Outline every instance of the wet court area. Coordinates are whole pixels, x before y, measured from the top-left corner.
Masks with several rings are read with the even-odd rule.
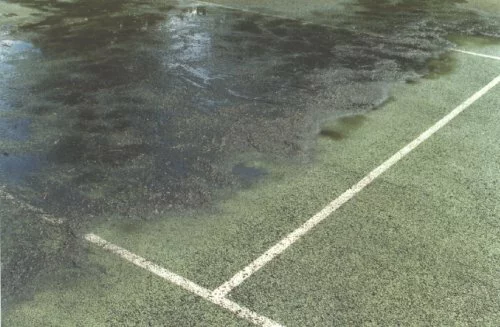
[[[500,320],[500,85],[500,5],[494,0],[445,1],[383,0],[248,0],[242,1],[10,0],[0,2],[0,184],[2,325],[7,326],[421,326],[449,325],[496,326]]]

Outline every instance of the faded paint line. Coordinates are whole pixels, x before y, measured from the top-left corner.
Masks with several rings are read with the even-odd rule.
[[[51,224],[58,225],[63,224],[64,220],[61,218],[57,218],[52,215],[45,213],[42,209],[35,207],[28,203],[21,200],[17,199],[11,194],[9,192],[5,191],[5,187],[0,187],[0,197],[1,197],[14,203],[20,207],[20,208],[34,212],[40,215],[41,219]]]
[[[212,295],[213,292],[191,281],[139,256],[127,250],[109,242],[94,234],[88,234],[84,236],[86,240],[103,248],[104,249],[117,255],[139,267],[144,269],[172,283],[213,303],[254,324],[259,326],[270,327],[278,327],[283,326],[268,318],[260,315],[224,297],[217,297]]]
[[[360,192],[374,180],[403,158],[453,119],[498,84],[500,83],[500,75],[457,107],[410,143],[404,147],[372,171],[366,176],[308,220],[301,226],[289,234],[283,239],[269,249],[247,266],[238,272],[229,280],[218,287],[212,294],[217,297],[224,297],[235,288],[245,281],[249,277],[275,258],[330,215]]]
[[[332,29],[341,30],[347,30],[353,32],[359,33],[361,35],[368,35],[373,37],[382,38],[385,36],[371,32],[360,32],[355,30],[322,23],[317,23],[298,18],[281,15],[273,14],[250,9],[240,8],[232,6],[203,1],[196,1],[195,4],[203,5],[211,7],[220,8],[225,9],[253,14],[266,17],[270,17],[299,23],[303,25],[308,25],[319,26]]]
[[[260,12],[258,11],[241,8],[225,5],[214,3],[203,1],[197,1],[196,4],[198,4],[213,7],[220,8],[237,11],[253,14],[256,14],[262,16],[266,16],[285,20],[294,21],[300,22],[306,24],[313,24],[299,19],[293,18],[285,16],[266,13]]]
[[[460,53],[467,54],[479,57],[487,58],[491,59],[500,60],[500,57],[496,56],[488,55],[474,52],[457,49],[451,49],[452,51]]]

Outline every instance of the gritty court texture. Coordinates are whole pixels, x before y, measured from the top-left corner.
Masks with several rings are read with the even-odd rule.
[[[121,247],[111,243],[100,237],[94,234],[88,234],[84,237],[90,242],[93,243],[133,264],[154,274],[168,282],[178,286],[234,314],[239,317],[257,325],[266,326],[282,326],[281,321],[286,319],[280,319],[278,314],[272,314],[273,319],[251,310],[244,306],[239,304],[228,295],[248,279],[253,277],[260,269],[264,270],[254,277],[258,281],[252,282],[253,286],[248,287],[246,292],[253,293],[262,288],[257,295],[248,295],[239,291],[237,296],[244,299],[240,302],[245,303],[246,297],[255,297],[256,299],[251,301],[264,303],[270,300],[276,307],[287,308],[288,303],[293,302],[283,296],[286,286],[279,286],[279,284],[288,284],[297,285],[294,289],[286,291],[293,294],[294,297],[308,297],[312,295],[310,291],[302,294],[301,289],[315,285],[321,286],[323,282],[328,290],[331,286],[332,276],[338,275],[338,270],[342,268],[336,264],[336,270],[330,268],[332,259],[328,254],[335,255],[335,250],[338,245],[332,246],[331,242],[325,238],[325,234],[333,237],[333,239],[345,237],[334,233],[339,229],[331,225],[341,224],[352,225],[355,217],[359,227],[366,224],[363,219],[372,219],[374,220],[383,219],[388,228],[384,230],[381,225],[376,231],[377,235],[373,235],[374,231],[371,231],[364,236],[362,229],[359,237],[364,237],[391,238],[390,230],[397,227],[389,225],[396,224],[395,221],[388,221],[387,217],[391,217],[390,211],[396,210],[394,214],[404,216],[408,219],[413,216],[414,219],[425,220],[431,217],[420,217],[407,214],[409,204],[413,207],[410,212],[414,212],[419,205],[411,202],[407,203],[398,203],[402,200],[394,200],[399,208],[391,208],[391,204],[387,203],[385,208],[382,209],[380,204],[375,206],[377,195],[376,188],[389,188],[394,187],[395,195],[400,193],[401,189],[407,187],[397,183],[393,186],[390,182],[392,175],[403,174],[409,179],[419,172],[411,171],[403,172],[405,163],[409,166],[412,159],[417,160],[419,154],[424,155],[426,148],[430,157],[434,152],[431,145],[427,146],[428,144],[422,145],[423,149],[415,154],[410,155],[411,152],[437,133],[465,110],[472,106],[500,83],[500,74],[490,82],[473,94],[429,128],[419,135],[412,141],[397,151],[385,161],[319,211],[318,213],[306,220],[303,224],[280,240],[276,244],[272,246],[229,279],[213,290],[203,287],[175,273]],[[430,165],[426,167],[422,167],[422,172],[418,175],[427,173],[428,177],[427,183],[432,183],[432,179],[437,177],[443,178],[450,173],[450,168],[445,168],[446,164],[441,162],[442,166],[435,167],[436,163]],[[462,210],[453,211],[448,213],[445,203],[435,203],[436,206],[443,206],[446,213],[444,216],[433,218],[441,220],[446,219],[443,223],[452,225],[460,223],[453,220],[461,213],[471,220],[475,217],[480,218],[476,215],[472,215],[462,208]],[[296,250],[295,256],[300,257],[300,266],[303,266],[303,272],[299,271],[295,272],[297,268],[285,268],[287,264],[294,265],[294,260],[290,257],[294,256],[293,249],[288,250],[291,253],[286,253],[287,258],[280,260],[279,256],[303,237],[305,238],[304,242],[296,245],[302,250]],[[435,237],[432,232],[425,229],[420,233],[419,228],[430,228],[422,221],[419,222],[423,225],[418,226],[418,222],[410,220],[406,221],[411,225],[416,224],[411,232],[412,236],[416,237],[420,234],[429,234],[427,235],[420,235],[421,246],[430,246],[422,244],[430,237]],[[408,155],[411,156],[403,162],[399,171],[392,174],[388,173],[388,177],[383,176],[378,184],[375,180],[378,178],[393,166],[396,165]],[[456,51],[466,55],[471,55],[479,58],[486,58],[492,60],[500,60],[500,57],[490,56],[490,55],[462,50]],[[286,274],[289,269],[298,274],[295,278],[288,276],[281,276],[288,282],[272,281],[277,278],[272,276],[278,271],[279,274]],[[454,138],[461,139],[458,135],[454,137],[453,133],[461,133],[462,128],[457,122],[454,127],[449,128],[447,132],[449,138]],[[328,232],[323,231],[323,235],[315,236],[314,227],[330,217],[333,222],[326,222],[317,229],[332,229]],[[364,192],[368,193],[350,205],[346,204],[366,188],[372,183],[376,184]],[[493,107],[499,108],[498,93],[495,99],[493,93],[489,102],[485,109]],[[442,193],[444,192],[437,187],[428,197],[437,197],[439,201],[444,201]],[[379,288],[384,287],[384,285],[376,285],[381,283],[381,281],[373,280],[374,285],[365,289],[356,290],[362,292],[373,292],[370,287]],[[312,257],[309,263],[305,262],[315,251],[322,252],[326,252],[323,258]],[[407,254],[412,250],[407,247],[414,247],[415,244],[401,245],[400,251]],[[424,192],[425,184],[415,183],[414,188],[420,192]],[[498,131],[498,126],[491,126],[492,139],[487,138],[487,142],[493,139],[496,139],[495,130]],[[265,290],[270,286],[278,284],[275,296],[272,290]],[[446,245],[446,241],[442,245],[437,239],[433,239],[431,244],[438,246]],[[458,235],[448,235],[448,237],[464,237],[464,243],[467,239],[467,235],[460,234]],[[487,249],[494,260],[495,253],[495,247]],[[377,214],[371,217],[366,213],[375,209],[377,207]],[[380,239],[372,245],[380,247],[385,241]],[[341,217],[334,217],[336,213],[344,204],[347,208],[337,214]],[[494,153],[498,153],[498,147],[491,152],[491,160],[495,161]],[[487,293],[494,289],[488,289],[487,284],[483,285],[483,292]],[[271,263],[275,258],[277,262],[267,269],[263,269],[266,265]],[[439,256],[433,259],[437,261],[452,259]],[[443,140],[439,140],[438,134],[434,143],[447,143]],[[448,149],[451,153],[450,159],[454,155],[459,156],[458,152],[455,154],[452,149]],[[484,149],[487,145],[480,146],[470,144],[478,149]],[[453,148],[451,143],[447,145],[441,144],[436,146],[448,147]],[[359,242],[354,234],[351,242],[355,243]],[[492,306],[491,318],[499,314],[494,312]],[[478,222],[460,222],[466,224],[471,224],[476,225]],[[412,272],[418,275],[422,272],[415,269]],[[301,280],[300,276],[304,275],[308,276],[306,280]],[[375,258],[368,259],[368,261],[376,260],[380,260],[375,254]],[[262,297],[261,300],[258,299],[261,292],[267,295]],[[424,207],[419,210],[425,211],[425,203],[419,204]],[[423,198],[417,191],[414,196]],[[263,313],[271,310],[262,307]],[[474,113],[469,113],[470,119],[475,116]],[[447,249],[461,252],[461,248],[455,249]],[[457,194],[452,196],[458,198],[454,201],[460,201]],[[262,304],[255,303],[253,304],[261,308]],[[492,271],[492,280],[494,283],[494,271]],[[319,303],[325,302],[325,299],[319,299]],[[480,127],[479,121],[482,120],[478,118],[477,127]],[[335,297],[334,291],[328,295]],[[343,244],[346,246],[350,243],[349,240],[345,240],[347,244]],[[397,254],[393,253],[384,255],[393,256]],[[259,284],[258,279],[264,280],[264,282]],[[475,165],[481,165],[485,162],[479,162]],[[474,170],[480,170],[480,167],[474,167]],[[335,306],[330,309],[335,313]],[[420,314],[425,314],[425,308],[420,309],[424,311]],[[314,272],[319,275],[316,280]],[[362,211],[362,214],[356,214],[357,211]],[[267,296],[279,299],[268,299]],[[463,124],[471,124],[467,120]],[[299,253],[306,251],[304,256]],[[377,303],[372,303],[374,309]],[[407,196],[411,197],[411,190]],[[383,244],[380,250],[384,251]],[[439,265],[444,265],[444,262],[440,262]],[[446,246],[441,249],[446,251]],[[317,270],[324,271],[320,274]],[[436,280],[435,283],[439,284],[439,280]],[[288,322],[293,324],[293,319]],[[445,191],[448,193],[454,189]],[[322,231],[316,231],[319,235]],[[329,247],[333,247],[329,250],[325,250]],[[316,292],[312,296],[318,296]],[[409,298],[413,294],[407,294]],[[311,315],[310,319],[316,319]],[[351,210],[350,215],[346,212]],[[454,203],[449,206],[456,206]],[[401,225],[397,228],[404,228]],[[399,272],[392,272],[397,275]],[[475,134],[471,130],[470,134]],[[483,246],[489,246],[485,243]],[[492,62],[493,65],[498,63]],[[476,110],[481,111],[478,107]],[[427,143],[431,144],[432,140]],[[486,110],[485,114],[490,110]],[[492,167],[492,171],[496,169]],[[358,218],[355,216],[363,216]],[[324,264],[320,261],[324,260]],[[444,140],[445,135],[442,136]],[[438,276],[431,276],[435,278]],[[348,290],[351,292],[355,290]],[[394,219],[400,221],[400,219]],[[413,262],[411,264],[417,264]]]
[[[334,121],[331,127],[350,136],[337,142],[319,138],[316,163],[306,170],[297,171],[293,178],[264,181],[240,192],[222,203],[216,212],[190,214],[178,220],[143,222],[133,228],[114,223],[103,223],[81,237],[87,242],[90,259],[107,271],[98,278],[85,277],[69,288],[55,288],[37,293],[32,300],[15,307],[7,317],[7,323],[35,326],[122,326],[143,325],[146,320],[153,326],[257,326],[446,325],[496,326],[500,321],[500,141],[500,44],[482,43],[467,39],[448,54],[457,63],[452,73],[411,84],[398,84],[391,91],[392,100],[378,110],[367,113],[361,122]],[[59,224],[58,218],[46,216],[48,223]]]

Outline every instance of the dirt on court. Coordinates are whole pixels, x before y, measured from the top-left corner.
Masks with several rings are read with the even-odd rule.
[[[390,91],[393,83],[418,83],[420,78],[432,78],[453,71],[454,61],[442,53],[454,46],[454,37],[472,35],[497,42],[500,37],[500,21],[480,11],[471,11],[459,1],[353,1],[337,4],[343,10],[312,9],[296,20],[205,5],[193,5],[188,2],[99,0],[51,1],[12,0],[0,5],[0,185],[13,196],[52,215],[66,218],[63,226],[47,225],[36,220],[39,214],[13,205],[7,198],[2,199],[2,308],[9,308],[14,300],[29,297],[36,288],[35,284],[56,269],[74,269],[85,256],[76,236],[81,228],[110,213],[123,219],[160,216],[165,212],[205,208],[209,210],[218,200],[269,176],[267,168],[253,165],[251,158],[296,165],[313,162],[317,137],[326,137],[335,142],[347,137],[349,129],[362,126],[361,113],[374,109],[391,100]],[[329,130],[321,125],[327,118],[344,117],[344,131]],[[319,24],[310,24],[305,17]]]

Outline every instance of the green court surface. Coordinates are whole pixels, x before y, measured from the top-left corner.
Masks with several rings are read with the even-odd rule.
[[[296,170],[285,167],[267,166],[265,162],[257,163],[270,169],[277,177],[234,195],[212,213],[192,212],[183,217],[172,217],[147,225],[141,219],[137,224],[129,223],[99,227],[94,232],[109,241],[114,242],[209,288],[216,286],[228,278],[236,271],[272,245],[369,172],[464,100],[464,95],[471,95],[495,77],[497,72],[491,67],[498,67],[498,63],[461,54],[452,54],[457,61],[457,72],[438,79],[422,81],[419,85],[400,85],[394,92],[392,102],[382,109],[363,116],[347,117],[325,125],[324,129],[335,131],[343,135],[341,141],[326,137],[318,139],[317,161],[304,172],[302,166]]]
[[[227,298],[283,325],[294,326],[368,325],[470,325],[493,326],[500,320],[500,275],[500,240],[498,235],[500,163],[500,128],[500,88],[496,86],[465,111],[317,226],[304,237],[230,293]],[[454,64],[447,74],[435,74],[414,84],[398,84],[391,92],[391,100],[378,110],[362,115],[341,118],[324,124],[317,142],[315,160],[307,166],[283,166],[253,158],[254,164],[272,171],[271,177],[229,197],[210,212],[190,212],[183,216],[171,216],[146,222],[139,216],[137,222],[118,223],[113,219],[88,231],[143,257],[210,290],[215,289],[392,155],[500,74],[500,61],[452,52],[440,64]],[[248,322],[96,246],[89,244],[90,262],[76,284],[64,285],[64,276],[55,276],[35,294],[34,298],[14,307],[3,318],[6,326],[133,326],[246,326]],[[462,50],[493,55],[500,53],[499,45],[464,40]]]
[[[227,158],[227,166],[239,161],[260,177],[214,192],[214,202],[181,210],[172,205],[155,210],[156,206],[129,212],[111,211],[74,211],[64,200],[52,207],[44,203],[47,194],[25,183],[17,188],[0,180],[0,214],[3,223],[2,266],[25,274],[6,286],[28,284],[17,296],[1,302],[3,326],[432,326],[499,326],[500,317],[500,83],[483,92],[486,85],[500,78],[500,45],[498,39],[448,34],[447,41],[434,46],[417,44],[426,38],[423,32],[408,42],[417,55],[406,52],[409,64],[421,52],[447,48],[447,52],[426,62],[422,78],[387,77],[388,96],[383,104],[373,103],[374,110],[336,111],[326,120],[315,117],[302,121],[314,130],[303,157],[292,158],[249,150]],[[213,34],[214,43],[252,34],[255,22],[267,27],[288,26],[287,33],[298,33],[303,26],[322,26],[305,31],[301,41],[314,33],[330,31],[332,19],[343,19],[334,29],[362,41],[364,36],[405,38],[404,33],[422,32],[409,23],[402,36],[383,25],[392,12],[412,11],[421,4],[417,1],[351,1],[248,0],[244,1],[215,0],[207,2],[171,2],[176,11],[169,23],[157,16],[156,32],[178,23],[179,36],[194,40],[193,54],[202,45],[204,28],[222,31],[223,19],[239,28],[229,34]],[[292,233],[336,199],[340,199],[385,162],[454,110],[475,96],[466,109],[362,188],[297,240],[288,242]],[[48,130],[42,140],[20,142],[7,132],[0,142],[5,160],[44,150],[34,149],[46,143],[55,146],[72,103],[59,107],[33,120],[33,129]],[[321,93],[325,98],[306,98],[322,109],[314,111],[319,117],[341,90],[353,98],[345,100],[363,104],[371,96],[334,84],[336,71],[319,76],[339,88]],[[3,7],[6,24],[43,17],[39,2],[13,1]],[[108,176],[88,173],[95,183],[129,182],[134,177],[140,181],[143,153],[128,167],[138,175],[117,174],[107,181]],[[475,10],[489,23],[500,8],[495,0],[471,0],[458,6]],[[74,163],[62,161],[61,172],[49,174],[49,186],[89,163],[81,158]],[[152,38],[143,43],[140,35],[126,42],[140,45],[132,52],[139,55],[143,46],[174,47],[174,39]],[[448,17],[438,2],[422,1],[424,7],[451,26],[463,15],[455,12]],[[76,31],[88,21],[77,15],[64,21],[51,41],[64,39],[66,27]],[[213,6],[215,14],[207,24],[189,30],[190,17],[207,15],[206,8]],[[275,60],[284,54],[271,47],[281,36],[269,39],[269,30],[253,36],[266,42]],[[248,272],[254,261],[278,245],[283,243],[282,253],[257,262],[258,269]],[[6,110],[0,116],[6,122],[35,116]],[[39,52],[33,52],[24,69],[35,75]],[[1,97],[16,88],[0,81],[0,106],[8,104]],[[107,119],[119,118],[122,102],[112,103]],[[152,27],[133,16],[132,25],[142,33]],[[172,136],[162,131],[173,126],[159,124],[154,140]],[[191,69],[180,60],[177,66],[203,78],[204,70]],[[123,66],[131,71],[139,60],[130,55]],[[351,20],[363,7],[368,22]],[[82,111],[79,117],[91,125],[97,118]],[[169,62],[152,61],[153,70],[164,69]],[[129,127],[116,128],[116,139],[121,140]],[[4,42],[2,50],[16,51],[16,43]],[[139,98],[126,98],[127,87],[123,86],[124,105]],[[91,195],[98,199],[107,193],[97,188]],[[65,89],[58,80],[51,96]],[[146,77],[129,83],[148,86]],[[63,77],[69,65],[59,66],[54,62]],[[164,123],[171,117],[150,116]],[[122,19],[117,9],[112,25]],[[110,243],[96,245],[97,236]],[[133,74],[122,76],[125,86]],[[403,44],[387,42],[378,48]],[[118,162],[105,173],[120,169]],[[71,4],[57,4],[71,12]],[[108,145],[111,151],[128,148]],[[154,11],[158,1],[154,0],[148,10]],[[463,26],[474,26],[475,16]],[[0,31],[10,37],[10,27]],[[85,79],[76,70],[72,77]],[[69,58],[85,61],[79,54]],[[146,93],[150,99],[161,93]],[[167,152],[160,162],[176,152]],[[18,139],[23,140],[21,123]],[[217,51],[208,61],[217,60]],[[235,49],[246,44],[236,42]],[[51,75],[51,69],[39,73]]]
[[[262,314],[278,319],[287,325],[451,325],[455,324],[493,326],[500,320],[499,283],[498,269],[500,262],[498,224],[500,196],[499,190],[500,148],[498,143],[500,115],[496,108],[500,108],[500,94],[497,89],[479,101],[370,186],[285,254],[236,290],[232,298],[255,309]]]
[[[34,299],[26,302],[3,317],[3,325],[8,326],[190,326],[196,325],[215,326],[252,326],[244,320],[237,320],[233,315],[202,299],[162,280],[144,270],[136,268],[120,258],[105,255],[101,250],[91,251],[89,259],[91,263],[84,272],[80,274],[79,281],[69,286],[64,282],[65,276],[52,276],[53,283],[49,289],[38,292]]]

